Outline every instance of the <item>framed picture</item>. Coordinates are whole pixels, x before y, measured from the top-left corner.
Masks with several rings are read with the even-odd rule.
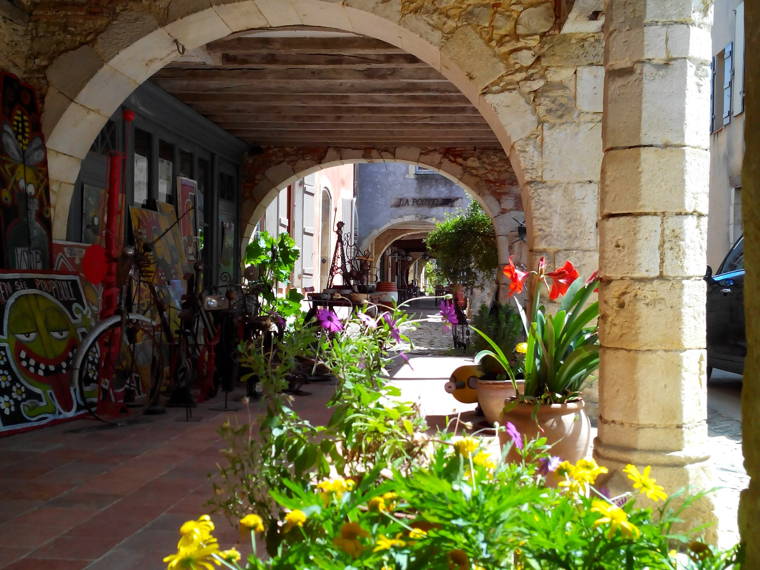
[[[177,177],[177,215],[179,219],[179,225],[182,242],[186,260],[191,263],[197,260],[197,253],[198,246],[197,242],[198,228],[197,203],[198,197],[198,186],[197,181],[183,177]]]

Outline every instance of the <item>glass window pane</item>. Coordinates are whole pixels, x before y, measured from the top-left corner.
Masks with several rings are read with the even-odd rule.
[[[147,205],[150,194],[149,182],[150,178],[151,148],[151,135],[147,132],[139,129],[135,129],[134,152],[134,176],[133,199],[134,203],[143,207]]]
[[[163,202],[174,203],[174,186],[173,181],[174,159],[174,147],[170,144],[160,140],[159,145],[158,176],[158,193],[157,200]]]

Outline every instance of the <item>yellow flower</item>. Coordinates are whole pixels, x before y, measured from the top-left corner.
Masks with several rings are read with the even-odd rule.
[[[188,548],[179,548],[177,553],[164,557],[163,562],[167,563],[167,570],[182,570],[186,569],[201,570],[213,570],[213,566],[211,562],[213,561],[212,554],[218,553],[218,545],[214,543],[210,545],[195,544]]]
[[[571,474],[572,477],[582,483],[594,484],[595,481],[598,475],[609,472],[607,468],[599,465],[592,459],[580,459],[577,462]]]
[[[479,448],[479,444],[478,440],[472,437],[463,437],[454,442],[454,446],[459,454],[466,456],[470,455]]]
[[[519,342],[515,347],[515,352],[522,354],[526,354],[527,352],[527,342]]]
[[[319,483],[317,487],[322,493],[323,498],[329,501],[329,496],[332,494],[339,498],[343,496],[346,492],[353,490],[355,483],[352,479],[337,478],[332,480],[326,480]]]
[[[650,477],[651,466],[647,466],[644,470],[643,473],[639,472],[638,468],[632,464],[628,464],[623,470],[633,482],[633,487],[653,501],[665,500],[667,496],[662,486],[656,484],[655,479]]]
[[[394,547],[404,547],[406,544],[406,542],[400,539],[401,534],[397,534],[395,538],[389,538],[384,535],[380,535],[378,539],[375,547],[372,552],[377,552],[390,549]]]
[[[226,561],[231,562],[238,562],[241,558],[240,552],[233,548],[220,552],[218,555]]]
[[[494,470],[496,467],[496,465],[492,459],[490,454],[484,451],[479,451],[473,458],[473,463],[476,465],[481,466],[489,470]]]
[[[409,535],[408,535],[410,539],[421,539],[427,536],[427,532],[425,530],[418,528],[413,528],[410,532],[409,530]]]
[[[374,510],[379,512],[383,512],[387,511],[387,507],[384,500],[381,496],[377,496],[370,499],[368,503],[370,510]]]
[[[295,509],[295,510],[288,512],[285,517],[285,530],[288,531],[295,526],[302,527],[304,523],[307,519],[307,515],[301,510]]]
[[[253,530],[255,532],[264,532],[263,519],[259,516],[255,514],[249,514],[239,520],[241,531],[242,533],[245,529],[249,530]]]
[[[210,535],[215,528],[214,524],[211,520],[209,515],[203,515],[197,519],[185,522],[180,528],[179,532],[181,536],[178,544],[178,548],[183,549],[190,549],[195,546],[202,543],[217,543],[216,539]]]
[[[469,567],[469,559],[467,555],[464,551],[460,549],[456,549],[449,552],[448,556],[450,561],[449,567],[455,569],[467,570]]]
[[[593,500],[591,511],[603,515],[593,523],[595,527],[607,524],[609,524],[608,536],[612,536],[618,528],[621,530],[625,536],[636,539],[640,536],[640,531],[635,525],[628,521],[627,513],[620,508],[603,500]]]

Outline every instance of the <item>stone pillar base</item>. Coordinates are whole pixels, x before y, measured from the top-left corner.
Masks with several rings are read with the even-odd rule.
[[[631,480],[621,470],[628,464],[632,464],[642,470],[647,466],[651,466],[653,476],[658,484],[664,487],[666,493],[671,496],[680,489],[692,489],[693,493],[712,488],[715,483],[703,449],[685,450],[664,453],[660,450],[645,450],[605,445],[598,437],[594,442],[593,455],[595,460],[609,469],[610,473],[606,478],[599,478],[598,485],[606,486],[612,497],[632,490]],[[710,525],[699,533],[706,542],[714,545],[718,543],[719,526],[720,522],[715,514],[715,497],[708,493],[692,503],[680,518],[684,520],[684,524],[673,527],[675,531],[687,531],[703,525]],[[639,505],[655,507],[655,503],[645,498],[638,500]],[[682,501],[672,503],[672,508],[678,508]]]

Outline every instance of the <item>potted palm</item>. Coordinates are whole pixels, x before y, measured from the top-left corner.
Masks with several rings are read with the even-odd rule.
[[[513,385],[515,396],[506,400],[501,420],[513,423],[521,433],[529,437],[544,436],[553,444],[553,453],[568,461],[574,461],[586,455],[591,442],[590,425],[581,393],[585,383],[599,366],[599,350],[596,319],[599,311],[598,301],[590,299],[596,288],[597,276],[593,275],[585,282],[578,279],[578,272],[570,261],[555,271],[547,273],[544,258],[540,258],[536,271],[525,272],[515,267],[511,259],[504,269],[511,296],[527,288],[530,305],[528,313],[517,303],[526,335],[523,363],[516,367],[511,364],[505,350],[480,330],[474,329],[491,347],[481,351],[475,357],[477,363],[488,356],[498,362]],[[551,314],[541,301],[541,293],[545,287],[551,301],[558,301],[557,310]],[[518,385],[517,376],[522,376],[523,382]]]

